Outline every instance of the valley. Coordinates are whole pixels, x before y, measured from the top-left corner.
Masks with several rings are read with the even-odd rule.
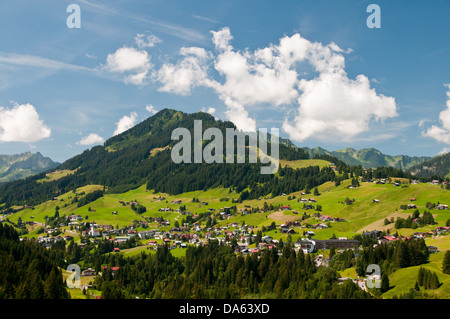
[[[120,250],[125,257],[133,257],[142,253],[154,254],[159,245],[169,245],[174,256],[184,258],[187,248],[181,248],[180,243],[184,242],[188,246],[204,245],[215,239],[230,245],[232,240],[236,244],[247,243],[248,251],[255,253],[267,249],[254,242],[258,232],[260,237],[268,236],[276,242],[301,242],[302,238],[325,240],[333,237],[350,238],[375,230],[406,237],[421,233],[429,233],[425,240],[426,244],[437,247],[439,252],[431,255],[429,266],[439,273],[439,265],[450,245],[448,233],[437,235],[432,232],[439,226],[446,227],[450,218],[450,210],[431,210],[436,224],[413,229],[407,228],[395,229],[394,223],[384,225],[384,220],[412,215],[412,209],[404,210],[399,206],[411,203],[411,198],[421,214],[428,202],[446,204],[450,198],[449,190],[427,183],[410,184],[407,179],[398,187],[393,182],[382,184],[371,182],[361,182],[359,187],[351,188],[351,180],[345,180],[337,187],[334,182],[327,182],[316,187],[320,195],[305,194],[304,190],[273,197],[266,197],[238,202],[240,194],[225,188],[218,188],[172,195],[146,190],[145,185],[121,194],[106,194],[89,204],[79,207],[71,201],[78,195],[104,189],[99,185],[89,185],[61,195],[54,199],[31,208],[26,208],[4,218],[17,225],[20,221],[27,224],[38,223],[45,225],[58,206],[59,217],[77,215],[81,217],[76,226],[63,224],[55,228],[59,237],[70,236],[75,243],[95,242],[102,238],[106,239],[133,235],[137,239],[134,247]],[[419,268],[412,266],[410,270],[400,269],[392,274],[391,282],[396,285],[382,297],[389,298],[396,294],[404,293],[415,284],[412,280],[404,283]],[[441,273],[443,285],[435,292],[438,296],[447,298],[450,287],[448,276]],[[39,229],[28,225],[29,233],[21,236],[25,238],[37,238],[50,235],[42,234]],[[299,221],[300,226],[290,227],[294,233],[285,233],[280,229],[284,223]],[[98,236],[87,235],[89,228],[85,228],[83,237],[82,224],[92,225],[100,231]],[[130,203],[140,204],[147,210],[139,215],[132,208]],[[107,234],[106,226],[123,231],[119,235]],[[320,250],[312,255],[328,255],[329,251]],[[153,235],[148,238],[139,236],[150,230]],[[295,161],[287,165],[301,165],[301,161]],[[314,232],[313,236],[304,235],[306,231]],[[351,204],[346,204],[345,199],[351,199]]]
[[[392,166],[367,168],[361,165],[353,166],[327,153],[311,155],[307,150],[295,146],[289,140],[279,139],[279,167],[275,174],[260,174],[261,163],[172,163],[170,154],[175,142],[171,138],[171,132],[179,126],[193,131],[195,120],[201,119],[204,129],[217,126],[222,132],[235,126],[231,123],[219,121],[204,113],[187,114],[176,110],[165,109],[126,131],[68,160],[50,171],[0,185],[0,217],[3,225],[14,228],[22,244],[40,247],[67,280],[72,273],[65,271],[68,265],[78,265],[85,274],[81,288],[65,288],[72,298],[248,298],[404,298],[449,298],[450,282],[443,269],[444,257],[450,246],[449,181],[438,176],[433,179],[418,179],[410,173]],[[415,282],[421,266],[437,274],[433,289],[417,289]],[[366,287],[367,267],[373,263],[382,268],[382,289]],[[18,287],[15,295],[27,294]]]

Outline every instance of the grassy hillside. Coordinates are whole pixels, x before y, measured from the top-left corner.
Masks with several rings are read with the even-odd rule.
[[[56,206],[60,206],[60,215],[78,214],[100,224],[107,224],[125,226],[131,224],[133,220],[142,220],[146,217],[152,218],[161,216],[172,221],[180,219],[181,214],[175,211],[181,204],[172,204],[173,200],[177,199],[181,200],[186,209],[194,214],[206,213],[210,207],[217,211],[221,208],[228,206],[236,205],[238,209],[243,209],[249,206],[262,208],[265,202],[270,205],[291,205],[291,210],[283,211],[276,214],[269,212],[244,215],[239,214],[227,220],[217,222],[220,226],[235,222],[254,226],[258,229],[269,225],[274,221],[278,226],[288,220],[300,220],[303,212],[313,215],[316,211],[303,209],[303,203],[296,200],[300,198],[315,198],[317,202],[312,205],[322,205],[321,214],[345,219],[345,222],[333,222],[329,229],[314,229],[316,239],[326,239],[334,235],[348,237],[370,230],[384,228],[393,230],[393,223],[385,227],[383,223],[385,218],[402,216],[406,218],[413,210],[401,210],[400,205],[410,203],[410,198],[414,197],[418,200],[414,202],[422,214],[427,202],[435,202],[446,203],[449,197],[449,191],[441,191],[439,186],[425,184],[411,185],[405,188],[392,186],[392,184],[378,185],[371,183],[362,183],[360,187],[354,189],[348,188],[351,180],[347,180],[337,187],[331,181],[318,187],[321,196],[316,196],[312,194],[302,195],[302,191],[272,198],[264,198],[245,201],[239,204],[232,204],[231,199],[237,199],[240,195],[223,188],[185,193],[175,196],[168,195],[145,190],[145,186],[120,194],[107,194],[95,201],[83,207],[77,207],[69,202],[75,195],[71,192],[59,196],[57,200],[50,201],[32,208],[28,208],[8,217],[11,221],[16,222],[20,216],[23,221],[32,220],[39,222],[45,222],[44,216],[53,216]],[[123,206],[119,201],[131,202],[136,201],[147,208],[147,212],[141,215],[136,214],[129,206]],[[440,225],[445,225],[446,220],[450,218],[450,211],[446,210],[439,211],[433,210],[436,222]],[[416,229],[400,229],[398,234],[409,235],[413,232],[430,230],[436,226],[428,226]],[[103,187],[92,185],[77,190],[78,193],[92,191]],[[344,202],[347,197],[355,200],[353,204],[347,206]],[[161,212],[157,210],[167,207],[173,208],[173,212]],[[305,222],[312,224],[319,223],[319,219],[311,218]],[[286,234],[280,235],[275,229],[273,236],[287,239]],[[200,204],[191,202],[194,197],[199,198]],[[160,196],[166,197],[163,202],[156,199]],[[299,233],[293,236],[293,240],[303,235]],[[227,196],[230,201],[219,201]],[[372,199],[378,199],[380,203],[374,203]],[[295,199],[288,200],[289,196],[295,196]],[[117,211],[118,215],[113,215],[112,211]],[[443,244],[436,242],[438,247]],[[200,203],[206,201],[208,205]],[[298,214],[292,212],[297,210]],[[89,206],[92,211],[88,211]]]
[[[398,270],[389,276],[391,289],[383,294],[383,298],[391,298],[396,295],[399,295],[406,292],[411,288],[413,288],[417,279],[419,268],[422,267],[432,271],[436,273],[441,284],[441,285],[438,289],[430,290],[425,290],[421,287],[421,292],[426,292],[430,298],[436,297],[442,299],[450,299],[450,275],[443,274],[441,268],[443,259],[445,252],[442,251],[437,253],[430,255],[430,262],[426,264],[419,266],[404,268]],[[449,239],[447,236],[445,245],[448,247]],[[429,240],[426,244],[431,244]]]
[[[120,194],[107,194],[93,202],[81,207],[71,201],[77,195],[72,191],[32,208],[27,208],[7,217],[16,224],[20,216],[23,222],[32,220],[44,224],[46,216],[53,216],[57,205],[60,215],[79,214],[87,221],[122,227],[130,225],[139,220],[151,220],[155,217],[162,217],[171,223],[165,227],[150,221],[149,227],[169,231],[176,221],[180,223],[185,216],[176,211],[182,204],[194,215],[208,212],[208,209],[214,209],[217,214],[221,208],[237,205],[237,214],[226,220],[217,219],[217,226],[226,226],[234,222],[253,226],[254,233],[275,222],[277,228],[263,233],[279,240],[288,241],[288,235],[280,233],[279,226],[287,221],[301,220],[304,212],[312,216],[308,219],[301,221],[302,225],[322,223],[320,219],[313,217],[317,210],[305,210],[300,198],[315,198],[314,206],[321,205],[321,214],[346,219],[342,222],[331,222],[329,229],[313,229],[316,239],[327,239],[333,236],[350,238],[365,231],[374,230],[390,230],[392,234],[397,231],[401,235],[408,236],[415,232],[432,230],[437,226],[443,226],[450,217],[450,210],[431,210],[437,225],[414,229],[394,229],[392,224],[385,226],[384,219],[394,217],[407,217],[414,210],[402,210],[399,205],[411,203],[410,198],[417,198],[414,202],[422,214],[427,202],[448,204],[450,200],[450,191],[443,189],[436,185],[424,184],[415,184],[399,186],[388,184],[361,183],[358,188],[349,188],[352,180],[345,180],[337,188],[333,182],[324,183],[318,187],[320,195],[302,194],[304,190],[282,196],[277,196],[273,198],[269,195],[263,198],[248,200],[241,203],[232,203],[232,199],[238,199],[240,194],[225,188],[219,188],[202,191],[187,192],[175,196],[146,190],[145,186]],[[437,238],[426,238],[426,244],[438,247],[441,252],[430,255],[430,262],[423,266],[438,273],[439,280],[442,284],[440,288],[427,293],[443,298],[450,298],[450,276],[443,274],[440,269],[445,251],[450,249],[450,236],[442,236]],[[388,299],[405,292],[414,287],[419,267],[409,267],[400,269],[390,275],[391,289],[382,296]],[[239,212],[242,208],[263,208],[265,202],[269,205],[290,205],[291,209],[270,211],[245,215]],[[144,245],[122,251],[126,257],[144,253],[155,253]],[[298,160],[283,163],[291,166],[300,165],[329,165],[327,161],[320,162],[309,160]],[[128,202],[136,201],[148,210],[140,216],[128,205],[124,205],[119,201]],[[87,193],[104,189],[99,185],[89,185],[76,190],[77,194]],[[342,277],[355,277],[355,269],[351,268],[341,272]],[[294,242],[303,235],[304,228],[300,229],[296,228],[296,233],[291,236]],[[177,248],[171,252],[177,256],[184,256],[186,249]],[[36,224],[25,237],[37,237],[37,228]],[[79,234],[70,231],[68,227],[63,227],[65,234],[74,235],[79,242]],[[173,208],[171,212],[160,212],[159,208]],[[353,199],[353,204],[348,205],[344,202],[346,198]],[[181,200],[181,204],[171,203],[175,200]],[[200,202],[193,202],[193,198],[197,198]],[[373,199],[378,199],[379,203],[374,203]]]
[[[330,166],[330,162],[324,160],[316,159],[304,159],[302,160],[297,160],[293,161],[281,160],[279,161],[281,166],[284,167],[288,166],[294,169],[307,167],[312,166],[318,166],[321,168]]]
[[[78,170],[76,169],[72,170],[57,170],[46,174],[45,178],[43,178],[39,180],[37,180],[38,183],[56,181],[54,180],[58,180],[66,176],[73,174]]]

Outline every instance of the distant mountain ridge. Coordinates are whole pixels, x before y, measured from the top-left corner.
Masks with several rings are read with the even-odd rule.
[[[25,153],[10,155],[0,155],[0,183],[26,178],[26,177],[37,174],[56,167],[61,164],[51,160],[49,157],[44,157],[41,153],[37,152],[38,153],[25,152]]]
[[[403,170],[407,170],[413,167],[431,159],[431,157],[424,156],[416,157],[412,157],[405,155],[401,155],[393,156],[384,154],[378,150],[373,148],[366,148],[359,150],[352,148],[348,148],[341,150],[333,151],[329,151],[320,147],[312,148],[304,147],[303,149],[308,152],[311,157],[318,155],[331,155],[351,166],[356,166],[360,165],[366,168],[391,167]]]

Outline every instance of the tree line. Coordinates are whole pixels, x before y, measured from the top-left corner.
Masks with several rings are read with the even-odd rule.
[[[356,271],[359,276],[364,276],[367,268],[371,264],[377,264],[381,267],[381,272],[391,273],[398,269],[413,266],[417,266],[428,262],[429,253],[426,245],[424,239],[406,239],[404,240],[399,240],[390,244],[380,244],[375,247],[369,246],[364,247],[362,252],[356,261]]]
[[[58,267],[57,263],[53,258],[52,254],[33,240],[26,240],[20,241],[17,233],[12,226],[0,222],[0,299],[67,299],[71,297],[66,290],[61,271]]]
[[[283,246],[281,257],[276,249],[269,250],[261,253],[244,256],[240,255],[236,256],[232,247],[222,245],[213,240],[207,246],[193,247],[187,247],[186,258],[177,258],[172,256],[167,246],[160,247],[156,253],[151,255],[143,254],[139,256],[127,258],[126,264],[115,273],[107,271],[101,276],[97,276],[95,284],[102,292],[102,298],[160,298],[190,299],[195,298],[205,299],[210,298],[220,299],[225,298],[292,298],[311,299],[324,298],[328,299],[341,298],[349,299],[354,298],[371,298],[370,294],[363,291],[350,280],[341,285],[337,281],[339,274],[333,269],[323,267],[317,268],[312,259],[311,255],[305,255],[301,250],[297,253],[288,245]]]

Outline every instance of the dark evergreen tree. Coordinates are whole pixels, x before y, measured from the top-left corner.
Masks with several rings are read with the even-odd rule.
[[[317,187],[315,187],[314,190],[314,196],[319,196],[320,194]]]
[[[450,275],[450,250],[447,250],[444,256],[443,262],[442,265],[442,270],[444,274],[446,274]]]
[[[52,249],[48,250],[40,246],[33,240],[25,240],[19,241],[19,236],[12,226],[0,222],[0,299],[16,298],[33,299],[41,299],[45,298],[58,299],[68,299],[69,295],[64,284],[61,272],[60,272],[56,263],[58,260],[62,263],[64,259],[63,254],[64,252],[57,249]]]
[[[390,289],[390,285],[389,278],[386,272],[383,272],[381,278],[381,284],[380,289],[382,293],[384,293]]]

